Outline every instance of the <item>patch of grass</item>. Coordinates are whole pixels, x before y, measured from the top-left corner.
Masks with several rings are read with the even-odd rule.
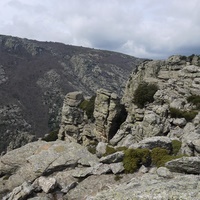
[[[56,141],[58,138],[58,130],[56,130],[51,132],[46,136],[41,140],[47,141],[45,142]]]
[[[117,146],[116,151],[124,151],[128,149],[127,147],[123,146],[122,147],[118,147]]]
[[[189,102],[196,106],[196,107],[199,111],[200,107],[200,96],[198,95],[192,95],[188,97],[187,100]]]
[[[88,119],[92,119],[93,121],[94,116],[93,118],[94,106],[96,96],[94,96],[89,99],[91,100],[84,100],[79,104],[79,108],[86,112],[86,114],[88,118]]]
[[[151,154],[149,150],[147,149],[128,149],[123,152],[125,153],[123,161],[123,165],[125,169],[125,173],[133,173],[137,171],[142,165],[149,166],[151,162]]]
[[[116,149],[112,147],[107,145],[106,147],[106,151],[103,155],[103,156],[107,156],[116,152],[118,151]]]
[[[172,143],[173,155],[177,155],[179,153],[182,143],[180,141],[176,140],[172,140]]]
[[[172,118],[185,118],[187,122],[188,122],[192,121],[197,114],[199,112],[195,111],[191,110],[192,111],[183,111],[179,109],[171,107],[170,109],[170,113]]]
[[[158,90],[158,86],[154,84],[149,84],[145,82],[144,82],[140,84],[139,85],[135,91],[134,94],[134,103],[140,108],[144,108],[144,107],[146,103],[150,103],[154,101],[154,98],[153,97],[157,90]]]

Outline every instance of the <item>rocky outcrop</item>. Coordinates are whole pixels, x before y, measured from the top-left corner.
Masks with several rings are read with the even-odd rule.
[[[176,171],[190,173],[197,173],[199,169],[199,157],[188,157],[182,158],[168,162],[166,165],[171,171],[164,167],[148,169],[142,166],[140,170],[133,174],[121,174],[124,170],[123,164],[120,160],[124,153],[118,152],[99,160],[96,156],[89,153],[86,148],[76,143],[57,140],[58,141],[48,143],[43,141],[39,141],[28,144],[18,149],[9,152],[0,158],[0,196],[3,200],[26,199],[51,199],[55,198],[68,199],[131,199],[164,199],[181,198],[185,200],[199,199],[199,185],[197,184],[200,180],[200,175],[189,175],[172,172]]]
[[[127,118],[110,142],[114,145],[123,146],[129,146],[135,143],[137,143],[146,138],[156,136],[166,136],[173,139],[177,139],[183,142],[182,151],[189,155],[198,155],[198,144],[194,142],[199,139],[198,135],[199,129],[199,110],[197,106],[188,101],[188,97],[198,95],[200,95],[200,82],[198,81],[200,78],[200,57],[193,55],[189,57],[173,56],[164,61],[147,61],[138,66],[138,70],[133,72],[128,81],[123,98],[123,103],[125,104],[128,114]],[[154,99],[153,103],[148,103],[142,108],[133,103],[135,92],[138,86],[144,82],[151,84],[157,85],[158,89],[153,97]],[[193,120],[189,120],[183,117],[175,117],[172,112],[173,112],[172,108],[182,112],[192,111],[197,115]],[[192,138],[190,134],[196,135],[194,141]],[[186,127],[192,127],[190,130]],[[193,125],[189,125],[190,122]]]
[[[121,124],[125,121],[127,115],[126,111],[124,107],[120,102],[120,98],[114,93],[112,93],[104,89],[97,90],[97,92],[94,104],[94,108],[92,120],[87,117],[87,110],[81,109],[80,103],[85,100],[81,92],[76,92],[68,93],[65,98],[63,105],[62,112],[61,124],[59,132],[59,139],[66,140],[71,138],[71,139],[76,141],[85,145],[90,145],[90,140],[103,141],[109,141],[116,133]]]
[[[73,139],[77,142],[81,140],[80,135],[81,131],[83,130],[84,122],[84,113],[78,106],[84,99],[82,92],[73,92],[67,94],[64,100],[62,111],[62,115],[60,128],[58,136],[61,140]]]
[[[0,158],[0,195],[8,191],[12,191],[16,187],[21,186],[24,182],[28,182],[34,185],[34,181],[38,179],[39,185],[43,186],[42,187],[44,192],[51,189],[44,185],[40,184],[42,176],[48,176],[59,171],[72,170],[75,175],[80,166],[87,167],[85,166],[92,167],[99,163],[97,157],[89,153],[85,148],[78,144],[73,142],[60,141],[50,142],[38,141],[33,143],[30,143],[18,149],[9,152],[5,155]],[[43,180],[43,184],[45,184]],[[74,168],[78,167],[77,169]]]
[[[97,91],[97,95],[96,95],[94,111],[95,125],[95,129],[96,135],[103,139],[101,140],[109,141],[116,133],[121,124],[125,121],[127,114],[124,107],[123,106],[120,102],[120,100],[118,96],[114,93],[112,93],[106,90],[101,89]]]

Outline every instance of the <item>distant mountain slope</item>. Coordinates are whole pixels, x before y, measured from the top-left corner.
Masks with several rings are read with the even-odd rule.
[[[74,46],[50,42],[41,42],[13,37],[0,35],[0,152],[7,148],[14,148],[33,139],[27,136],[27,132],[36,134],[38,136],[42,136],[50,131],[58,128],[59,116],[59,111],[61,108],[65,94],[71,91],[79,90],[83,91],[85,95],[92,95],[99,88],[104,88],[117,93],[121,96],[127,80],[131,72],[137,64],[143,60],[141,59],[118,53]]]

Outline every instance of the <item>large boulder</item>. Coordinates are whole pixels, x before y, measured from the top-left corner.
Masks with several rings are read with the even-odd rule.
[[[5,190],[11,191],[14,188],[20,185],[26,181],[32,182],[39,177],[43,175],[48,175],[58,171],[61,171],[65,169],[74,169],[77,165],[82,166],[88,166],[90,167],[96,165],[98,161],[97,157],[89,152],[86,148],[78,144],[73,142],[57,141],[48,143],[43,141],[37,141],[39,142],[30,143],[24,146],[19,149],[14,150],[5,155],[0,158],[0,194],[5,192]]]
[[[58,139],[67,140],[70,138],[75,141],[79,141],[81,139],[80,136],[81,130],[83,129],[84,123],[84,113],[78,106],[84,99],[82,92],[70,92],[72,93],[68,93],[65,97],[62,109],[62,115],[60,128],[58,136],[60,138]]]
[[[196,156],[200,155],[200,125],[194,126],[196,125],[190,122],[191,123],[187,123],[183,130],[182,139],[182,145],[181,150],[183,155],[184,154],[190,156]]]
[[[112,154],[108,155],[104,157],[101,157],[99,161],[103,163],[108,163],[106,164],[121,162],[122,161],[124,156],[124,152],[123,151],[119,151],[117,152],[116,152]]]
[[[116,133],[121,124],[125,121],[127,115],[124,107],[120,104],[120,100],[118,96],[115,94],[103,89],[99,89],[97,92],[95,102],[94,114],[95,122],[95,130],[96,134],[100,139],[101,140],[105,141],[109,141]]]
[[[200,158],[198,157],[184,157],[170,161],[166,163],[166,167],[170,169],[171,171],[183,173],[196,174],[200,174]]]

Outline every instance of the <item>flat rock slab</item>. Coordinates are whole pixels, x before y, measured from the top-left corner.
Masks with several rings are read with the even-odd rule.
[[[67,168],[71,169],[76,167],[78,165],[86,166],[91,167],[96,165],[99,163],[97,157],[89,152],[86,148],[76,143],[72,142],[60,141],[51,142],[37,141],[39,142],[30,143],[24,146],[19,149],[14,150],[5,155],[0,158],[0,174],[2,177],[8,174],[9,178],[3,180],[5,181],[0,182],[0,193],[6,188],[7,190],[11,190],[16,187],[20,185],[25,181],[33,181],[42,175],[48,175],[52,173],[57,171],[61,171]]]
[[[199,194],[200,186],[199,182],[200,180],[200,176],[194,175],[187,175],[179,174],[174,178],[170,179],[161,177],[155,174],[149,174],[147,173],[142,176],[134,177],[131,180],[121,184],[110,187],[105,190],[103,190],[96,194],[88,196],[85,200],[101,200],[105,199],[124,200],[148,200],[167,200],[172,199],[193,200],[200,200],[200,192]]]

